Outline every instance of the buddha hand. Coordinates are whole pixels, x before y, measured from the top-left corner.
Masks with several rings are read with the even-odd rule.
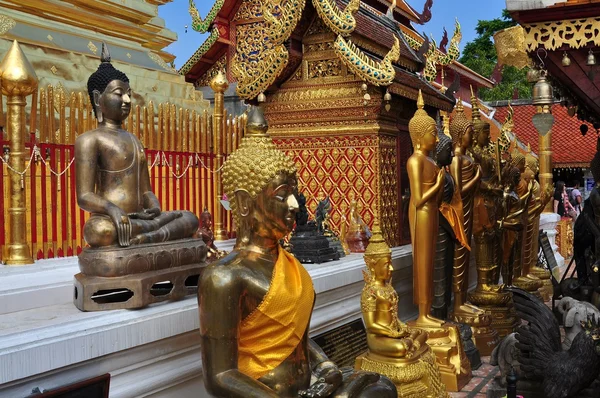
[[[131,235],[131,227],[130,220],[127,214],[120,208],[112,204],[107,211],[108,215],[113,222],[116,228],[119,246],[125,247],[130,245]]]
[[[154,208],[149,209],[145,209],[142,211],[128,214],[129,218],[134,219],[147,220],[151,220],[155,218],[160,215],[161,211],[160,208],[156,207]]]
[[[342,374],[338,367],[331,361],[325,361],[317,365],[313,371],[319,379],[306,390],[299,392],[299,396],[305,398],[323,398],[328,397],[342,384],[343,378]]]

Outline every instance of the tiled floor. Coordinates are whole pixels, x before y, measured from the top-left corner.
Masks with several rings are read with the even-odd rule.
[[[459,392],[449,394],[453,398],[485,398],[488,385],[499,371],[497,366],[493,366],[489,364],[490,358],[491,357],[487,356],[481,358],[482,364],[478,369],[473,371],[473,377],[469,383]]]

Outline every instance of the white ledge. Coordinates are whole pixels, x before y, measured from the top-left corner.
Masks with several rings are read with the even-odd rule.
[[[73,276],[78,270],[76,257],[41,261],[30,267],[0,269],[0,377],[0,385],[5,383],[18,384],[20,380],[85,362],[198,330],[199,324],[196,298],[192,296],[177,302],[158,303],[140,310],[119,310],[100,312],[79,312],[72,303]],[[360,316],[360,294],[363,284],[362,271],[365,265],[361,254],[352,254],[337,261],[306,266],[313,279],[317,297],[311,327],[311,334],[321,333]],[[411,263],[411,249],[409,245],[391,250],[395,270],[408,274]],[[398,278],[404,284],[411,282],[405,278]],[[407,290],[408,286],[403,286],[402,290]]]

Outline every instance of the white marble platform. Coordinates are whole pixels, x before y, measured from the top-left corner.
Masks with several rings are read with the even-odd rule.
[[[78,272],[76,257],[36,262],[33,266],[17,268],[0,267],[0,397],[23,397],[29,395],[35,387],[42,391],[70,384],[106,373],[111,373],[110,397],[208,397],[203,388],[199,346],[197,302],[194,296],[177,302],[159,303],[140,310],[121,310],[85,313],[77,310],[72,303],[73,275]],[[312,335],[319,334],[360,317],[360,296],[363,285],[362,271],[364,267],[363,255],[353,254],[338,261],[305,266],[312,276],[317,296],[310,328]],[[416,309],[412,303],[412,262],[410,245],[392,249],[394,284],[400,296],[400,317],[406,320],[416,316]],[[220,243],[219,248],[231,249],[233,241]]]

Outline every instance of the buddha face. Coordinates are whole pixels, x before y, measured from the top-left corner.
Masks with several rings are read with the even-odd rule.
[[[473,142],[474,135],[473,126],[468,126],[462,136],[461,143],[464,148],[469,148],[472,146]]]
[[[276,177],[272,179],[266,187],[257,195],[254,208],[254,217],[257,224],[257,230],[262,237],[278,240],[282,238],[291,232],[294,226],[296,219],[296,214],[299,208],[295,195],[297,188],[297,179],[295,174],[279,173]]]
[[[434,150],[438,141],[437,129],[435,124],[433,124],[428,126],[424,134],[421,136],[420,141],[421,149],[425,151],[430,151]]]
[[[490,142],[490,129],[488,124],[485,124],[483,128],[479,129],[478,133],[477,134],[477,145],[482,148],[487,146]]]
[[[388,281],[391,279],[393,270],[391,258],[391,254],[382,257],[378,257],[375,261],[373,267],[375,279],[381,281]]]
[[[212,218],[210,213],[204,212],[203,212],[200,219],[201,221],[201,225],[206,229],[210,229],[212,226]]]
[[[97,96],[97,91],[94,91],[94,96],[97,108],[99,109],[104,119],[120,123],[127,118],[130,112],[131,104],[131,90],[129,84],[118,80],[112,80],[107,86],[103,93]]]

